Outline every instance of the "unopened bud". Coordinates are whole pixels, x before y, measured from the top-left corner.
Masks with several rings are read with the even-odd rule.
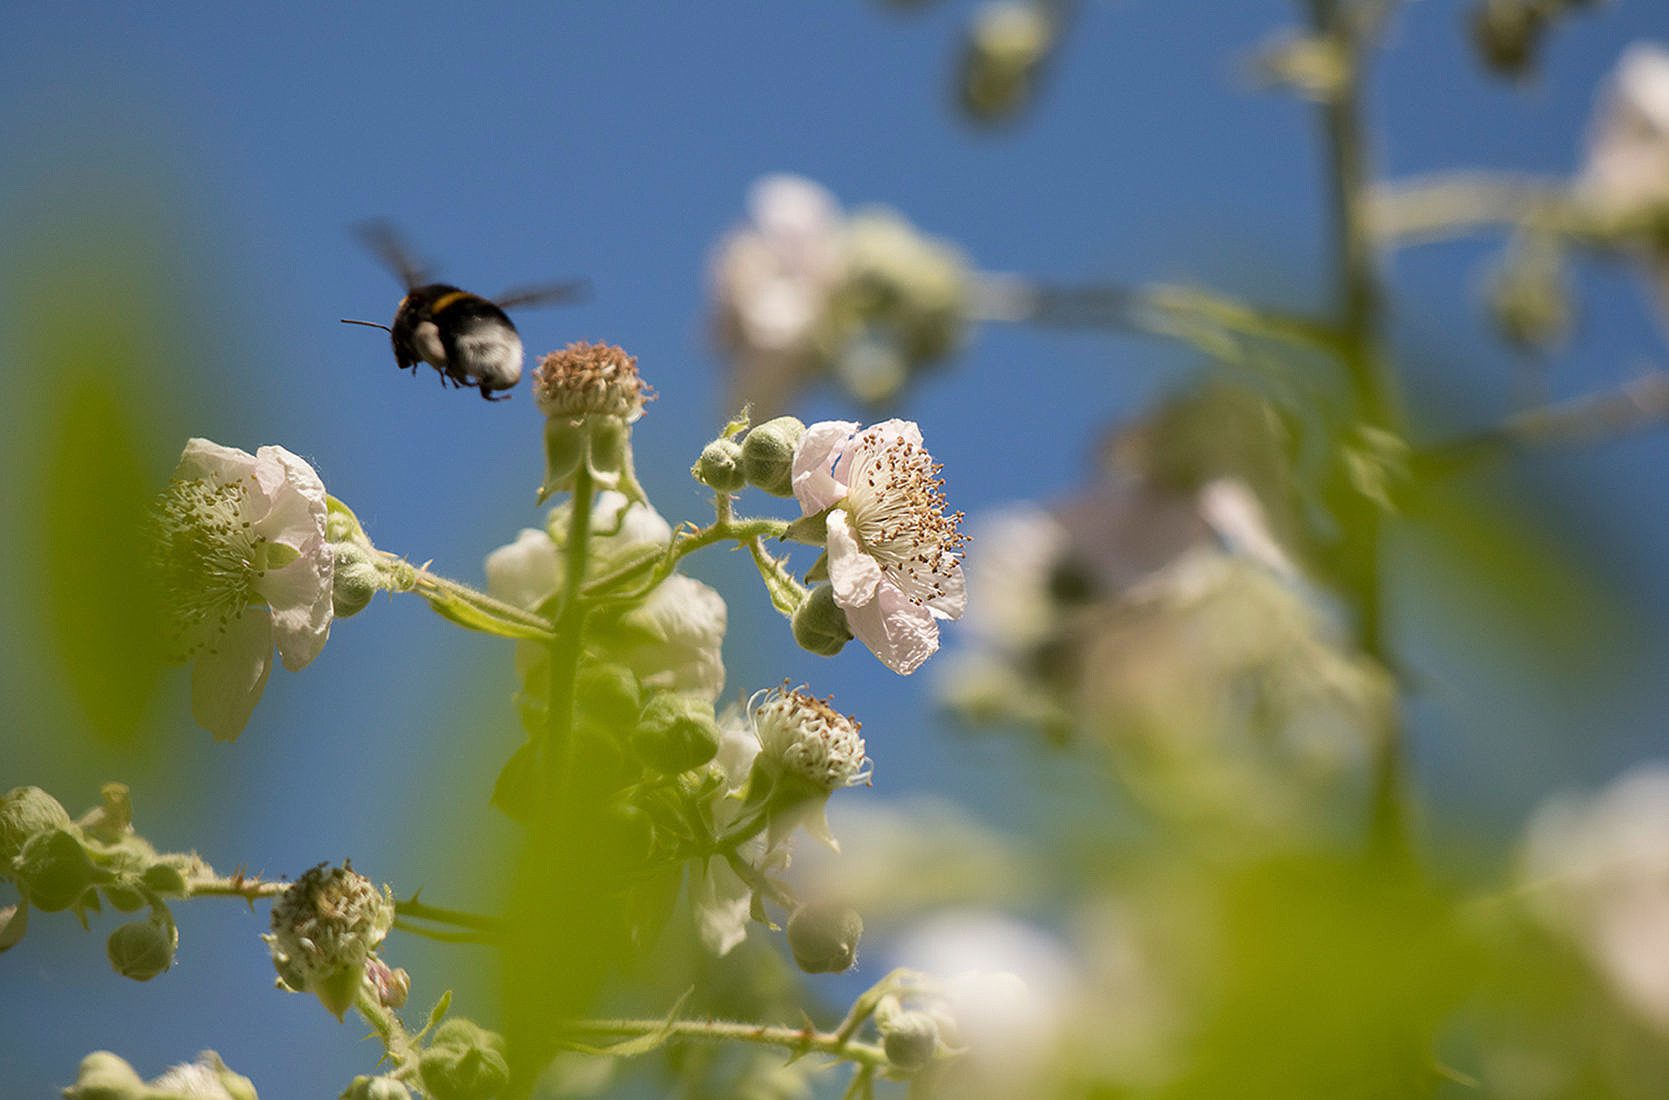
[[[32,905],[46,912],[62,911],[75,904],[91,886],[105,877],[91,862],[82,839],[68,828],[58,828],[34,836],[23,848],[16,861],[17,879]]]
[[[703,450],[691,473],[697,480],[719,492],[731,493],[740,490],[746,483],[742,465],[742,447],[731,438],[721,438],[710,442]]]
[[[187,886],[184,874],[176,867],[168,863],[156,863],[145,870],[141,877],[142,884],[153,893],[169,896],[183,896],[186,892]]]
[[[1052,44],[1054,33],[1052,21],[1039,3],[1022,0],[1005,0],[985,6],[975,16],[963,54],[960,91],[962,103],[969,116],[979,122],[989,123],[1010,117],[1029,102],[1035,90],[1037,73]]]
[[[66,1100],[146,1100],[150,1093],[139,1075],[123,1058],[106,1051],[99,1051],[87,1055],[80,1064],[75,1083],[62,1093]]]
[[[911,1010],[899,1012],[888,1018],[881,1026],[884,1052],[895,1067],[905,1070],[917,1070],[930,1061],[937,1050],[939,1039],[939,1027],[934,1017],[925,1012]]]
[[[64,807],[52,796],[40,788],[32,786],[20,786],[0,795],[0,871],[7,869],[28,841],[38,834],[70,826],[71,819]]]
[[[335,546],[332,596],[334,613],[337,618],[350,617],[365,609],[375,594],[385,586],[385,580],[377,565],[372,552],[354,543],[340,543]]]
[[[854,909],[843,905],[813,902],[801,906],[792,914],[787,925],[787,938],[797,965],[807,973],[838,973],[847,971],[855,965],[863,928],[862,916]]]
[[[793,495],[792,482],[794,454],[805,431],[804,423],[791,416],[781,416],[754,427],[744,437],[742,445],[742,469],[748,483],[776,496],[787,497]]]
[[[653,696],[645,705],[631,736],[632,747],[644,763],[666,774],[675,774],[697,767],[711,760],[716,754],[720,735],[711,704],[695,697],[673,692],[661,692]]]
[[[1474,48],[1486,67],[1497,74],[1512,78],[1522,78],[1533,74],[1542,42],[1550,23],[1550,14],[1542,3],[1529,0],[1479,0],[1471,15],[1471,31]]]
[[[338,1100],[411,1100],[411,1094],[404,1084],[392,1077],[371,1077],[362,1075],[354,1078]]]
[[[598,663],[584,666],[578,674],[576,689],[578,708],[586,723],[617,736],[634,727],[642,707],[642,691],[636,675],[622,664]]]
[[[147,981],[165,972],[172,966],[178,943],[178,930],[171,921],[154,917],[147,920],[127,922],[117,927],[107,939],[107,955],[112,966],[122,976],[141,982]]]
[[[508,1084],[509,1074],[503,1038],[466,1019],[454,1018],[441,1023],[421,1057],[420,1068],[423,1084],[434,1100],[490,1100]]]
[[[406,969],[390,967],[373,954],[366,962],[365,979],[375,993],[379,1003],[388,1008],[399,1009],[404,1005],[409,995],[410,977]]]
[[[791,627],[795,642],[804,649],[817,655],[834,656],[853,638],[845,612],[835,601],[832,585],[824,584],[813,587],[792,616]]]

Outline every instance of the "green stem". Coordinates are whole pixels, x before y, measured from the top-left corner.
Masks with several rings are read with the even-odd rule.
[[[1589,232],[1589,218],[1585,216],[1563,182],[1496,174],[1468,173],[1445,175],[1378,186],[1367,200],[1368,230],[1375,240],[1385,244],[1406,245],[1451,239],[1491,228],[1527,229],[1545,233],[1582,236]]]
[[[578,1041],[629,1039],[660,1034],[672,1039],[757,1045],[784,1049],[800,1055],[815,1053],[831,1056],[862,1066],[886,1069],[891,1065],[882,1049],[874,1044],[855,1042],[812,1028],[775,1027],[720,1020],[686,1020],[670,1022],[662,1019],[597,1019],[576,1021],[567,1026],[565,1038]]]
[[[355,998],[354,1007],[367,1022],[383,1046],[390,1060],[401,1069],[417,1066],[419,1050],[394,1011],[381,1004],[366,983],[362,982]]]
[[[1366,426],[1399,432],[1401,417],[1398,398],[1379,345],[1380,296],[1368,200],[1369,182],[1361,127],[1362,31],[1340,0],[1308,0],[1313,31],[1332,40],[1343,61],[1344,78],[1335,93],[1320,105],[1333,220],[1334,265],[1342,290],[1338,307],[1341,356]],[[1362,509],[1359,522],[1353,525],[1340,558],[1348,565],[1347,589],[1356,612],[1356,637],[1361,650],[1381,663],[1390,666],[1383,605],[1383,515],[1378,509]],[[1370,840],[1375,851],[1396,861],[1406,861],[1410,852],[1404,736],[1399,715],[1389,715],[1375,747]]]
[[[1262,308],[1204,288],[1171,284],[1055,286],[1013,276],[981,275],[976,280],[972,310],[975,319],[989,323],[1022,323],[1069,328],[1084,327],[1110,328],[1163,337],[1186,339],[1194,326],[1203,326],[1237,336],[1268,340],[1323,352],[1334,348],[1338,336],[1322,321]]]
[[[718,521],[708,527],[677,535],[661,559],[636,563],[618,573],[594,580],[585,590],[586,595],[610,602],[628,603],[640,600],[669,577],[683,558],[696,550],[723,541],[735,541],[743,544],[766,537],[780,537],[789,527],[789,521],[762,518]],[[609,590],[622,580],[643,571],[649,563],[653,568],[647,580],[629,593],[609,595]]]
[[[574,749],[575,685],[583,644],[584,624],[590,605],[582,589],[589,554],[594,488],[589,471],[582,465],[574,478],[565,551],[564,599],[549,646],[550,660],[545,738],[545,793],[550,805],[564,806],[571,777]]]
[[[552,637],[555,629],[550,621],[538,615],[502,601],[469,586],[431,572],[425,567],[413,566],[400,556],[384,551],[379,551],[385,573],[390,577],[393,591],[415,592],[427,599],[462,603],[490,619],[495,620],[517,636],[546,641]]]

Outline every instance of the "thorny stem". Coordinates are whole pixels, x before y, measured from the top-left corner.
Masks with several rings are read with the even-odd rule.
[[[1335,92],[1321,104],[1333,220],[1334,265],[1343,290],[1338,307],[1342,357],[1366,426],[1395,431],[1401,418],[1395,393],[1378,341],[1380,296],[1369,213],[1369,183],[1360,121],[1364,31],[1340,0],[1308,0],[1314,33],[1331,39],[1343,62],[1343,78]],[[1351,565],[1347,586],[1357,613],[1357,641],[1365,653],[1383,664],[1389,664],[1382,603],[1382,515],[1369,508],[1349,533],[1350,541],[1342,556]],[[1399,862],[1408,859],[1410,848],[1403,733],[1399,715],[1388,715],[1376,749],[1371,837],[1375,851]]]
[[[409,922],[415,920],[452,925],[476,935],[496,933],[500,921],[491,916],[435,906],[414,899],[396,901],[397,926],[420,935],[442,938],[451,934],[439,936]],[[224,877],[201,878],[188,880],[186,897],[237,897],[252,904],[256,900],[278,897],[292,886],[290,882],[246,876],[240,873]]]
[[[891,1063],[879,1045],[846,1040],[833,1033],[819,1031],[809,1025],[797,1028],[718,1020],[683,1020],[670,1022],[660,1019],[596,1019],[574,1021],[566,1027],[565,1038],[574,1041],[635,1038],[663,1034],[672,1039],[718,1042],[731,1042],[780,1048],[801,1055],[812,1053],[827,1055],[862,1066],[885,1070]]]
[[[389,1058],[402,1070],[416,1067],[418,1060],[419,1050],[394,1011],[381,1004],[366,983],[362,982],[356,994],[354,1006],[371,1027],[386,1051]]]

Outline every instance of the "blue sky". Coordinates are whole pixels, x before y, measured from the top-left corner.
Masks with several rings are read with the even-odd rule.
[[[396,372],[381,335],[336,324],[337,317],[388,318],[400,291],[347,231],[367,216],[391,219],[449,280],[483,291],[578,273],[593,282],[589,302],[518,317],[531,351],[598,338],[624,344],[662,395],[640,428],[640,472],[669,519],[700,518],[706,503],[684,471],[722,421],[720,367],[703,339],[703,264],[714,239],[740,216],[746,186],[763,172],[791,170],[821,181],[849,205],[882,201],[963,248],[982,268],[1070,279],[1195,280],[1296,308],[1324,302],[1321,190],[1312,112],[1283,94],[1251,90],[1253,49],[1293,23],[1298,5],[1277,2],[1087,3],[1038,111],[1001,133],[971,130],[950,109],[954,44],[972,6],[947,1],[908,16],[855,0],[816,5],[577,3],[489,9],[443,3],[180,7],[57,4],[10,20],[0,51],[0,256],[99,249],[102,218],[125,219],[158,262],[137,274],[173,334],[192,385],[162,398],[183,431],[246,447],[277,441],[309,457],[382,545],[470,581],[486,552],[537,520],[538,420],[526,393],[498,407]],[[442,809],[477,806],[465,834],[502,837],[479,797],[512,742],[504,652],[406,602],[385,602],[338,628],[322,659],[299,676],[276,672],[251,727],[236,746],[215,745],[181,719],[103,771],[26,729],[0,734],[0,786],[36,781],[90,805],[98,777],[127,779],[154,841],[278,875],[350,854],[376,876],[404,882],[458,863]],[[1533,520],[1602,591],[1648,611],[1619,644],[1562,682],[1522,656],[1477,657],[1476,637],[1413,586],[1406,629],[1420,678],[1418,745],[1427,792],[1479,822],[1514,822],[1534,795],[1564,782],[1595,781],[1661,748],[1666,582],[1668,434],[1529,461],[1475,487]],[[371,1049],[304,999],[273,994],[257,919],[185,905],[180,967],[145,987],[110,975],[99,935],[46,919],[0,965],[7,1022],[0,1044],[0,1091],[33,1097],[69,1080],[80,1054],[101,1045],[128,1055],[148,1074],[210,1046],[274,1095],[324,1095],[371,1065]],[[947,474],[952,505],[965,510],[1071,490],[1100,428],[1187,373],[1189,355],[1154,343],[1082,334],[982,331],[964,356],[905,401]],[[1594,88],[1629,40],[1669,34],[1669,18],[1650,0],[1614,3],[1556,34],[1537,83],[1519,90],[1483,76],[1467,52],[1460,4],[1410,4],[1371,82],[1374,159],[1391,176],[1466,166],[1560,174],[1575,166]],[[1017,775],[1039,774],[1003,741],[965,742],[936,724],[921,680],[899,681],[854,648],[832,663],[781,650],[787,636],[735,560],[699,566],[731,598],[731,688],[804,678],[865,718],[881,798],[920,788],[948,792],[1022,826],[1048,816],[1012,794]],[[1411,252],[1394,266],[1394,338],[1429,430],[1487,423],[1505,404],[1511,364],[1482,327],[1473,291],[1492,242]],[[1662,358],[1662,332],[1631,278],[1605,271],[1583,282],[1584,325],[1554,378],[1560,394],[1605,387]],[[0,335],[18,419],[51,391]],[[498,684],[493,721],[462,723],[480,684]],[[806,420],[856,411],[825,392],[799,410]],[[106,308],[102,288],[74,308]]]

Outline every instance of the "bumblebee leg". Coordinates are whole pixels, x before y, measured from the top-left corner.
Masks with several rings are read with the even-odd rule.
[[[509,399],[512,395],[507,393],[497,394],[487,386],[480,386],[480,393],[484,400],[495,402]]]

